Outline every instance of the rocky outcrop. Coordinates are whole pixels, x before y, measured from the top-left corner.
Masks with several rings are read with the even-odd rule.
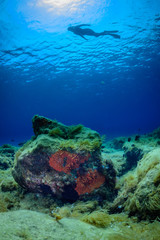
[[[100,136],[97,132],[85,127],[81,125],[73,126],[66,126],[58,122],[39,116],[34,116],[33,121],[32,119],[35,136],[20,148],[15,157],[15,162],[13,170],[13,177],[22,187],[34,192],[49,193],[63,200],[74,201],[80,198],[87,197],[91,195],[99,195],[104,198],[108,198],[112,199],[114,194],[115,180],[115,171],[111,163],[107,162],[102,165],[101,156],[101,140]]]

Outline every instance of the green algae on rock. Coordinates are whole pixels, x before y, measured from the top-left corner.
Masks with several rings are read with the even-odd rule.
[[[153,239],[158,240],[160,235],[160,224],[157,220],[152,223],[146,222],[137,222],[133,219],[129,219],[126,215],[119,214],[118,216],[107,216],[108,220],[107,226],[102,228],[98,228],[95,226],[74,218],[63,218],[59,221],[56,221],[51,217],[45,214],[33,211],[19,210],[21,211],[16,211],[0,213],[0,232],[1,240],[15,240],[19,239],[36,240],[34,239],[41,240],[47,239],[52,240],[63,240],[61,239],[69,240],[73,239],[78,240],[103,240],[101,239],[110,240],[120,240],[124,239],[135,240],[143,240],[141,239],[149,240]],[[96,218],[96,223],[99,222]]]
[[[16,154],[15,159],[15,164],[13,170],[13,176],[20,185],[30,191],[44,193],[49,193],[68,201],[74,201],[84,196],[82,195],[88,196],[94,194],[101,194],[104,198],[109,196],[113,199],[116,174],[111,164],[107,162],[102,166],[101,147],[102,142],[100,136],[97,132],[83,126],[84,125],[70,126],[66,126],[58,122],[36,115],[32,119],[35,136],[20,148]]]
[[[0,168],[1,170],[5,170],[13,166],[14,160],[14,155],[15,153],[18,149],[19,148],[8,144],[3,144],[5,145],[0,146]]]
[[[7,212],[8,211],[6,202],[3,196],[2,197],[0,193],[0,213],[3,212]]]
[[[119,187],[120,188],[119,193],[117,197],[114,201],[112,208],[116,209],[121,205],[121,210],[125,210],[131,215],[136,215],[143,219],[149,218],[150,219],[156,219],[160,214],[160,148],[155,148],[155,149],[144,155],[142,159],[139,161],[137,166],[135,170],[127,173],[123,178],[122,182]]]
[[[41,116],[35,115],[32,120],[33,128],[36,137],[42,134],[48,135],[54,139],[59,142],[59,144],[58,148],[65,149],[72,149],[78,151],[95,151],[100,150],[102,142],[100,136],[97,132],[85,127],[81,124],[77,125],[67,126],[54,120],[54,121],[47,118]]]

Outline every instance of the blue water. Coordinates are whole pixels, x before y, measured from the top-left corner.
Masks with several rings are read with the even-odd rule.
[[[141,0],[137,1],[129,0],[29,0],[20,1],[16,0],[0,0],[0,143],[6,143],[12,140],[17,141],[28,139],[33,135],[31,120],[34,114],[39,114],[60,121],[66,124],[76,124],[80,123],[110,137],[124,135],[147,133],[160,126],[160,0]],[[117,39],[110,36],[102,36],[98,37],[86,36],[88,41],[66,30],[70,26],[80,24],[91,24],[91,28],[98,33],[107,30],[118,30],[121,38]]]

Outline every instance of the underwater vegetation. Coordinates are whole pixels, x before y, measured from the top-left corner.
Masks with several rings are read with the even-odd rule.
[[[5,144],[1,146],[0,149],[0,168],[1,170],[5,170],[13,166],[15,152],[18,150],[18,147],[15,147],[8,144]]]
[[[143,158],[139,161],[137,166],[135,170],[128,172],[124,177],[123,175],[122,181],[118,187],[120,189],[118,196],[115,200],[115,207],[119,205],[123,206],[125,211],[126,211],[131,215],[137,215],[143,219],[149,218],[154,219],[160,215],[160,148],[156,148],[143,156]]]
[[[132,239],[159,240],[160,232],[160,158],[159,129],[145,135],[138,135],[118,138],[104,142],[98,133],[81,125],[73,126],[66,126],[56,121],[53,121],[36,115],[33,119],[35,129],[35,135],[19,149],[7,144],[0,147],[0,230],[1,237],[7,230],[3,230],[5,219],[1,222],[1,216],[7,217],[10,213],[14,215],[22,214],[20,209],[26,209],[25,218],[32,212],[32,219],[26,221],[37,221],[31,224],[38,227],[39,222],[33,217],[39,212],[44,213],[42,222],[46,215],[50,218],[52,225],[59,229],[58,234],[53,237],[44,234],[52,239],[60,239],[64,237],[64,229],[69,232],[69,236],[73,236],[73,226],[75,226],[75,239],[112,239]],[[22,220],[22,228],[15,231],[15,237],[26,239],[42,239],[43,233],[28,232],[23,224],[25,220]],[[20,220],[24,216],[19,216]]]
[[[86,151],[91,151],[100,150],[102,143],[100,135],[97,132],[83,126],[84,125],[78,124],[79,125],[66,126],[54,120],[54,121],[41,116],[35,115],[32,120],[33,128],[36,137],[42,134],[45,134],[51,137],[57,141],[59,146],[58,147],[59,149],[68,150],[74,150],[79,152]]]
[[[85,222],[93,225],[97,227],[103,228],[108,226],[111,222],[111,218],[108,213],[97,211],[95,211],[87,215],[83,216],[81,220]]]
[[[20,210],[21,211],[16,211],[4,213],[1,214],[0,223],[0,231],[2,240],[8,240],[11,235],[13,240],[19,239],[25,239],[30,240],[36,239],[40,240],[49,239],[51,240],[58,239],[58,240],[63,239],[70,240],[68,239],[85,240],[97,240],[102,239],[111,240],[118,239],[125,240],[123,239],[136,240],[158,240],[159,238],[160,230],[159,226],[160,226],[159,222],[149,223],[146,222],[138,223],[133,219],[128,219],[125,215],[120,217],[120,221],[116,220],[111,222],[107,227],[102,228],[89,224],[78,219],[67,218],[63,218],[56,222],[52,217],[46,215],[39,212],[32,211]]]
[[[5,201],[4,196],[3,198],[0,194],[0,212],[7,212],[8,211],[6,202]]]
[[[20,148],[15,155],[15,164],[13,170],[13,175],[15,179],[22,187],[28,191],[49,194],[56,196],[63,201],[73,202],[79,199],[88,200],[93,198],[101,199],[101,201],[108,201],[108,205],[107,209],[112,213],[125,211],[130,215],[135,215],[143,219],[149,218],[154,219],[159,215],[160,208],[159,204],[160,200],[159,191],[160,175],[159,156],[160,156],[158,143],[159,135],[159,129],[147,135],[141,136],[124,137],[115,139],[110,141],[101,149],[102,141],[100,135],[96,132],[81,125],[68,127],[56,121],[54,121],[36,115],[32,118],[35,136]],[[116,175],[119,176],[116,182]]]
[[[140,149],[134,146],[130,148],[125,150],[124,156],[126,159],[125,173],[126,172],[127,172],[133,168],[135,168],[137,164],[137,163],[143,156],[143,151]]]

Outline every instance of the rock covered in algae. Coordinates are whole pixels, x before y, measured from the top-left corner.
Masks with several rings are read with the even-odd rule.
[[[142,159],[138,163],[136,169],[128,173],[122,177],[122,182],[120,185],[120,189],[119,193],[112,206],[112,210],[116,210],[119,208],[126,210],[131,215],[136,215],[143,219],[149,218],[150,219],[155,219],[160,216],[160,148],[155,148],[155,149],[144,155]]]
[[[10,145],[8,144],[3,144],[5,145],[0,146],[0,168],[1,170],[5,170],[9,168],[13,165],[14,159],[14,155],[18,148]]]
[[[97,132],[85,127],[81,125],[73,126],[66,126],[58,122],[42,117],[36,115],[32,119],[35,136],[20,148],[15,157],[15,164],[13,170],[13,176],[18,183],[23,187],[33,192],[50,193],[62,199],[73,201],[85,195],[91,195],[100,192],[104,197],[112,195],[108,193],[113,191],[115,183],[115,172],[110,163],[106,163],[106,165],[102,165],[101,160],[101,140],[100,136]]]
[[[124,155],[126,162],[125,166],[124,167],[124,172],[126,172],[131,169],[135,167],[136,167],[137,163],[143,156],[143,151],[141,149],[134,146],[132,146],[132,147],[128,149],[129,148],[125,149]]]

